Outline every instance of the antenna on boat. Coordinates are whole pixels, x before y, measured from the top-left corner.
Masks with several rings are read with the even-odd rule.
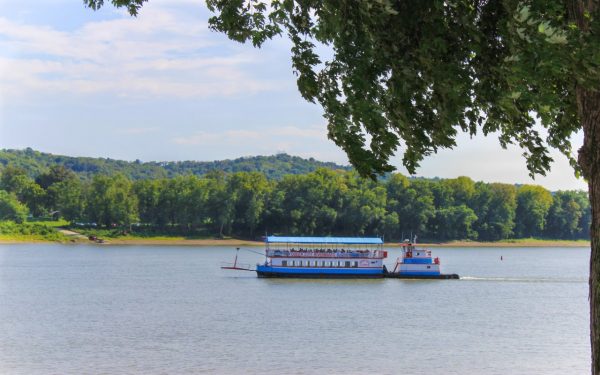
[[[238,246],[236,249],[236,255],[234,261],[234,266],[232,267],[237,268],[237,260],[239,253],[240,248]]]

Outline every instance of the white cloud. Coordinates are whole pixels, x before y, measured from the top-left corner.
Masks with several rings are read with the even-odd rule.
[[[127,135],[142,135],[151,133],[155,133],[161,129],[158,127],[132,127],[134,128],[129,128],[119,129],[116,134]]]
[[[214,142],[219,142],[219,144],[236,144],[242,142],[257,141],[259,140],[265,143],[271,150],[275,149],[284,152],[299,144],[306,144],[307,140],[298,143],[297,138],[312,138],[314,141],[321,142],[327,139],[326,134],[326,130],[324,126],[308,126],[303,128],[295,126],[284,126],[265,129],[253,130],[237,130],[215,131],[211,132],[203,131],[198,131],[188,136],[173,137],[172,141],[177,144],[184,145],[195,145],[210,144]]]
[[[170,141],[179,146],[179,150],[184,153],[193,152],[200,152],[215,155],[210,158],[234,158],[243,155],[272,155],[282,152],[307,158],[311,157],[325,161],[332,161],[343,164],[349,164],[346,155],[330,141],[326,138],[326,127],[324,124],[304,127],[292,126],[275,127],[250,130],[199,131],[187,135],[182,135],[174,138]]]
[[[459,176],[468,176],[477,181],[513,183],[542,185],[552,190],[586,189],[586,182],[582,179],[577,179],[565,156],[556,150],[551,150],[550,155],[554,160],[549,171],[546,176],[537,176],[533,180],[528,174],[525,159],[522,155],[523,150],[512,144],[506,150],[502,149],[495,134],[488,136],[478,135],[472,138],[461,132],[457,138],[457,146],[452,150],[445,149],[424,159],[416,175],[426,177],[455,178]],[[401,163],[401,156],[400,154],[392,160],[401,173],[407,174],[406,170]],[[578,133],[572,137],[571,141],[575,150],[581,145],[582,135]]]
[[[261,136],[260,131],[244,130],[227,130],[229,131],[215,132],[211,132],[199,131],[189,136],[182,136],[173,138],[171,142],[181,145],[209,145],[217,143],[226,147],[227,145],[231,146],[250,141],[259,140]]]
[[[0,77],[1,95],[9,97],[17,95],[25,96],[36,93],[70,93],[74,94],[107,93],[122,96],[133,96],[204,97],[237,95],[278,89],[281,84],[273,80],[260,80],[245,71],[260,63],[259,54],[252,51],[243,53],[231,52],[233,44],[222,36],[209,31],[206,23],[201,16],[202,2],[192,1],[164,2],[154,1],[147,4],[137,18],[132,18],[123,12],[121,18],[87,23],[72,31],[61,31],[49,26],[18,23],[0,16],[0,57]],[[198,9],[195,16],[190,14],[189,9]],[[181,8],[183,3],[188,8]]]
[[[274,129],[273,133],[279,136],[292,137],[312,138],[319,139],[327,139],[327,129],[323,126],[313,126],[305,127],[301,128],[296,126],[285,126],[283,127]]]

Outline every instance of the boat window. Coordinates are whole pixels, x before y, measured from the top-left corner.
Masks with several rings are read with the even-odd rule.
[[[345,267],[350,267],[350,261],[346,261],[345,263]]]
[[[432,267],[428,266],[427,265],[427,269],[430,269]]]
[[[287,261],[285,260],[282,261],[282,266],[287,266]]]
[[[358,267],[358,261],[354,261],[353,263],[353,267],[356,267],[354,268]]]

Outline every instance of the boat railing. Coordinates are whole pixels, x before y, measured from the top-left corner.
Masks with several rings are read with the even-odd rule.
[[[290,250],[278,250],[270,249],[265,251],[268,257],[290,257],[313,258],[381,258],[385,257],[384,251],[379,250],[373,251],[343,251],[345,252],[337,251],[312,251]]]

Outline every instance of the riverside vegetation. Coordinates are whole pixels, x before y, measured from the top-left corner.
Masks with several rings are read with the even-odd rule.
[[[533,237],[552,239],[588,239],[591,218],[587,192],[565,191],[551,192],[540,186],[476,182],[467,177],[452,179],[426,179],[408,178],[400,174],[391,174],[378,181],[361,178],[353,171],[314,167],[314,172],[284,175],[279,171],[270,174],[281,178],[268,178],[266,173],[255,171],[226,173],[214,170],[201,175],[180,175],[170,178],[129,178],[122,173],[88,175],[76,173],[62,165],[55,164],[35,173],[8,164],[0,169],[0,221],[0,238],[13,235],[24,239],[61,239],[44,223],[26,223],[34,218],[53,216],[64,220],[85,233],[112,237],[126,234],[130,236],[236,237],[257,238],[266,233],[282,233],[300,235],[369,235],[384,236],[386,240],[400,240],[414,233],[422,240],[441,241],[464,240],[495,241]]]

